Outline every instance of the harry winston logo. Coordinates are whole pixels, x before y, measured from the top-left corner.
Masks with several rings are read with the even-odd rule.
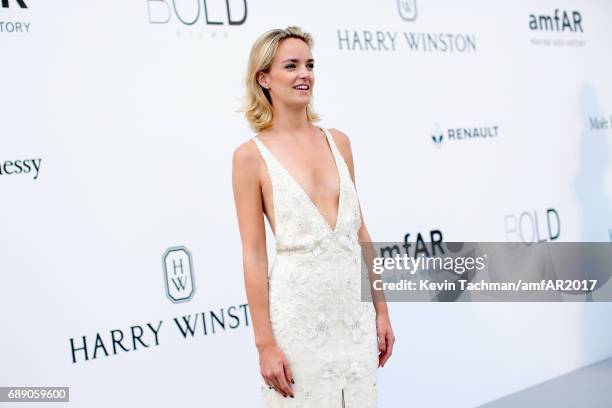
[[[15,0],[17,4],[18,4],[20,8],[28,8],[26,4],[25,4],[23,0]],[[1,2],[2,8],[9,8],[9,0],[2,0]]]
[[[397,0],[398,7],[399,13],[402,19],[406,21],[413,21],[416,19],[417,15],[416,0]]]
[[[182,246],[167,248],[162,257],[164,276],[164,280],[167,297],[174,303],[184,302],[191,299],[195,290],[191,254],[186,248]]]
[[[442,144],[444,134],[442,130],[438,124],[434,124],[434,125],[431,132],[431,137],[434,143],[437,147],[441,147],[441,142]]]

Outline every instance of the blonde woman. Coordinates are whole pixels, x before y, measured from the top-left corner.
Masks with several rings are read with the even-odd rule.
[[[319,119],[311,104],[315,82],[312,37],[297,27],[267,31],[252,46],[246,79],[246,118],[257,135],[237,148],[233,156],[233,189],[243,250],[244,279],[261,369],[264,407],[340,408],[375,407],[377,403],[377,369],[385,363],[392,353],[394,338],[385,301],[361,302],[361,242],[371,242],[370,237],[363,221],[355,186],[353,160],[348,136],[338,130],[321,128],[314,125]],[[276,256],[269,275],[263,213],[267,218],[276,240]]]

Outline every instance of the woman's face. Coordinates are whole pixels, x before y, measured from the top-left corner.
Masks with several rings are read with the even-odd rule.
[[[306,106],[311,100],[313,88],[315,80],[314,73],[314,60],[311,53],[310,47],[302,40],[295,38],[289,38],[284,40],[280,43],[268,73],[263,73],[259,83],[268,88],[274,104],[283,104],[297,106]]]

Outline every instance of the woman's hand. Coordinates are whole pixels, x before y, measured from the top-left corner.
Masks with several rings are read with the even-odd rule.
[[[388,314],[384,313],[385,314],[377,314],[376,321],[377,331],[379,350],[379,367],[384,367],[385,363],[389,358],[391,356],[395,340]]]
[[[267,385],[272,387],[278,392],[285,397],[289,396],[293,398],[293,391],[289,383],[294,384],[293,375],[288,362],[284,354],[276,344],[271,344],[260,348],[259,351],[260,367],[262,375]]]

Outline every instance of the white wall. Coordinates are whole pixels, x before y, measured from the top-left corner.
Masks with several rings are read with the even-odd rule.
[[[515,237],[507,221],[538,217],[539,238],[546,239],[546,210],[554,209],[561,219],[560,241],[609,241],[612,234],[612,168],[610,164],[612,108],[611,3],[606,0],[517,2],[418,0],[416,19],[406,22],[399,14],[397,1],[228,1],[233,21],[247,15],[243,24],[229,25],[224,0],[207,0],[209,19],[224,24],[208,26],[202,13],[194,25],[183,25],[171,9],[173,0],[25,2],[26,10],[13,0],[1,9],[0,186],[0,319],[0,384],[70,386],[73,406],[94,407],[121,406],[241,407],[258,405],[258,364],[242,279],[241,250],[231,188],[231,155],[234,148],[253,135],[238,110],[249,48],[258,35],[269,28],[298,24],[314,36],[316,66],[315,109],[323,115],[322,126],[339,128],[351,137],[360,199],[367,227],[376,241],[401,241],[439,229],[446,241],[506,241]],[[611,355],[611,309],[608,303],[577,304],[397,303],[389,305],[398,341],[393,358],[381,372],[381,407],[472,407]],[[167,249],[183,245],[191,254],[194,291],[192,299],[174,304],[166,295],[162,257]],[[411,50],[406,38],[412,34],[448,34],[474,42],[465,52]],[[531,31],[530,14],[555,16],[579,11],[583,31]],[[448,141],[448,129],[488,127],[495,137]],[[347,49],[346,35],[363,40],[384,32],[386,49]],[[198,318],[195,334],[184,339],[173,318]],[[15,160],[41,159],[37,177],[35,172],[16,174]],[[197,14],[197,0],[175,0],[183,20]],[[112,352],[112,330],[119,329],[127,351]],[[74,363],[69,339],[79,344],[86,335],[88,359],[78,350]],[[212,333],[212,312],[226,323]],[[607,129],[591,130],[594,120],[607,120]],[[131,337],[141,329],[146,348]],[[106,357],[99,343],[93,360],[97,334],[110,356]],[[562,40],[562,45],[542,45],[543,40]],[[444,135],[442,143],[433,143],[432,136]]]

